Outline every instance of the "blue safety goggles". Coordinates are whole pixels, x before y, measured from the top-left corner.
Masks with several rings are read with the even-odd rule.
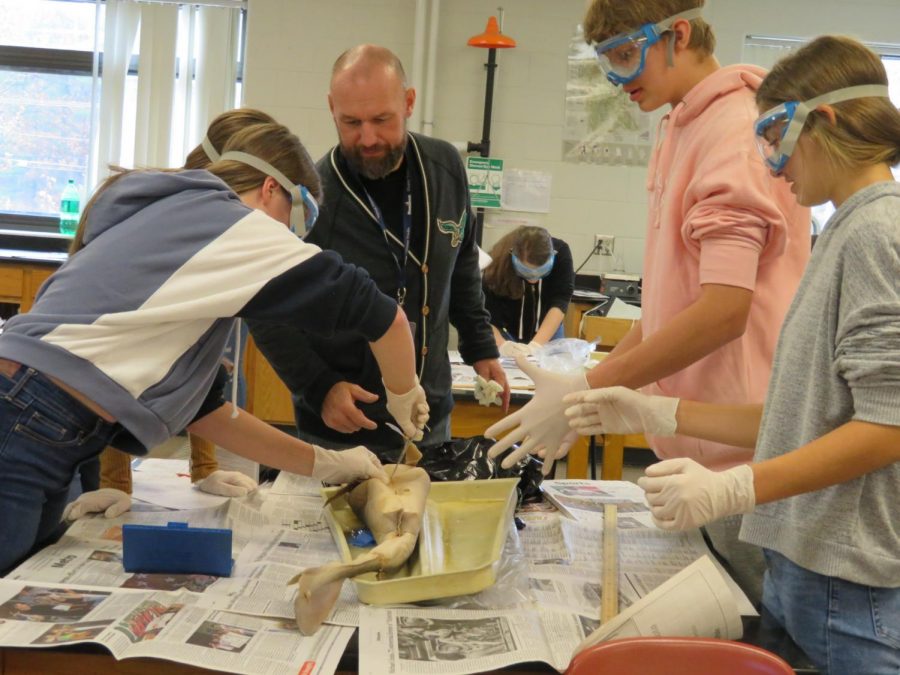
[[[836,90],[805,101],[787,101],[763,113],[755,122],[754,129],[758,148],[767,166],[776,176],[783,171],[791,156],[810,112],[820,105],[840,102],[865,97],[882,97],[889,98],[887,85],[859,85]]]
[[[639,77],[645,66],[647,50],[659,41],[665,33],[669,32],[674,22],[681,19],[692,20],[701,17],[701,8],[695,8],[669,17],[657,23],[648,23],[631,33],[622,33],[595,45],[594,48],[601,67],[609,81],[617,87],[626,84]],[[668,62],[672,64],[674,44],[670,43]]]
[[[301,185],[294,186],[299,188],[302,204],[305,205],[304,225],[306,233],[311,230],[319,215],[319,207],[315,198],[305,186]],[[294,203],[294,194],[290,192],[292,199],[291,228],[295,232],[293,201]]]
[[[291,200],[290,227],[292,232],[297,233],[298,228],[302,222],[306,231],[310,231],[317,218],[319,211],[318,205],[314,197],[305,186],[293,184],[282,172],[264,160],[248,153],[237,151],[229,151],[221,155],[220,159],[240,162],[253,167],[276,180],[288,194]]]
[[[537,281],[547,276],[552,270],[555,261],[556,251],[553,251],[546,261],[539,266],[533,267],[522,262],[515,254],[511,252],[511,258],[514,269],[519,276],[527,281]]]

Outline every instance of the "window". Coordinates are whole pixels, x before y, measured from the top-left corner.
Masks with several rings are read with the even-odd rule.
[[[770,69],[775,62],[795,49],[805,44],[806,40],[795,38],[782,38],[759,36],[746,36],[742,58],[745,63],[752,63]],[[895,106],[900,108],[900,45],[895,45],[880,43],[867,43],[868,47],[880,55],[888,77],[890,99]],[[830,202],[812,208],[812,219],[811,228],[813,234],[819,234],[835,210]],[[900,168],[894,166],[892,170],[896,179],[900,180]]]
[[[187,150],[198,143],[209,120],[222,111],[240,104],[244,19],[243,0],[193,0],[190,4],[169,0],[144,3],[128,0],[0,0],[0,25],[4,26],[0,42],[0,228],[14,226],[56,231],[61,192],[71,178],[82,190],[82,204],[98,180],[105,177],[107,165],[180,166]],[[142,44],[147,56],[145,64],[141,59]]]
[[[93,79],[92,74],[97,6],[92,2],[70,2],[54,0],[24,3],[17,0],[0,0],[0,25],[4,25],[0,59],[0,209],[6,223],[55,227],[61,193],[69,178],[81,186],[86,184],[90,147],[91,106]]]

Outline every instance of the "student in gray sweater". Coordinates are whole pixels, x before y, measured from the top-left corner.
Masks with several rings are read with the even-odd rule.
[[[640,480],[658,527],[687,530],[729,515],[745,513],[740,539],[764,548],[767,566],[762,603],[825,674],[900,673],[900,365],[900,189],[890,169],[900,161],[900,114],[888,97],[887,76],[878,56],[850,38],[823,36],[777,63],[756,94],[761,115],[755,129],[768,167],[789,182],[801,205],[816,205],[830,200],[837,209],[820,237],[780,335],[765,405],[726,406],[643,395],[621,387],[570,394],[569,423],[581,433],[676,433],[756,448],[754,462],[717,473],[689,459],[667,460],[651,466]]]

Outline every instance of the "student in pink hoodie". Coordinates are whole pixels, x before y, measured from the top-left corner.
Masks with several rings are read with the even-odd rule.
[[[562,396],[575,391],[617,385],[644,389],[647,393],[736,405],[761,402],[765,398],[778,332],[810,254],[810,213],[798,205],[785,183],[772,178],[757,151],[752,126],[757,114],[754,97],[766,71],[750,64],[721,67],[713,53],[716,38],[700,12],[705,0],[594,0],[584,20],[585,39],[593,43],[608,80],[623,89],[644,113],[668,105],[672,109],[662,118],[648,173],[648,221],[644,262],[642,318],[606,359],[584,377],[543,373],[525,365],[537,385],[533,401],[486,431],[488,436],[513,428],[492,450],[493,456],[522,440],[519,450],[503,461],[506,466],[528,452],[544,455],[548,464],[565,453],[574,438],[567,425]],[[648,440],[659,458],[688,457],[716,471],[752,461],[752,450],[704,440],[655,436],[649,429]],[[764,563],[758,550],[737,542],[738,517],[709,529],[713,547],[729,561],[737,579],[753,598],[759,598]]]

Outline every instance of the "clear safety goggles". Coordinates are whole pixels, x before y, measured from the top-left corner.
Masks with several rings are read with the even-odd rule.
[[[276,180],[289,195],[291,199],[290,230],[296,234],[302,222],[306,232],[310,230],[318,217],[319,207],[314,197],[305,186],[293,183],[279,170],[267,162],[251,154],[239,151],[228,151],[221,155],[220,159],[239,162],[253,167]]]
[[[659,41],[665,33],[670,31],[672,26],[677,20],[684,19],[688,21],[702,17],[701,8],[695,8],[674,15],[656,23],[648,23],[631,33],[622,33],[595,45],[594,48],[601,67],[609,81],[617,87],[626,84],[637,78],[644,69],[647,50]],[[673,63],[674,43],[670,42],[668,57],[669,66]]]
[[[537,281],[547,276],[552,270],[555,261],[556,251],[553,251],[546,261],[541,266],[533,267],[522,262],[515,254],[511,252],[511,258],[514,270],[522,278],[528,281]]]
[[[772,108],[761,115],[753,125],[758,148],[768,168],[777,175],[783,171],[794,149],[810,112],[820,105],[837,103],[853,99],[869,97],[889,97],[887,85],[860,85],[836,90],[805,101],[788,101]]]

